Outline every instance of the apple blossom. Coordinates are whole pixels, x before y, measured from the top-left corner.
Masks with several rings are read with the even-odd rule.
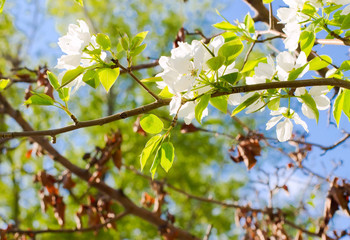
[[[314,100],[316,104],[317,109],[321,110],[325,110],[329,108],[330,106],[330,102],[329,98],[325,95],[329,92],[329,90],[327,86],[313,86],[307,93],[307,91],[304,87],[300,88],[297,88],[295,92],[295,96],[301,96],[308,93],[311,95]],[[312,110],[300,99],[298,97],[298,101],[302,102],[302,111],[305,116],[311,119],[316,119],[316,117]]]
[[[308,129],[307,125],[299,116],[294,110],[285,108],[286,107],[281,107],[276,111],[272,111],[270,115],[274,116],[276,117],[272,117],[267,123],[266,126],[266,130],[268,130],[275,126],[277,123],[276,129],[277,139],[281,142],[288,141],[292,136],[293,124],[291,120],[292,119],[295,123],[300,125],[304,128],[307,133]],[[282,119],[284,119],[284,121],[280,122]]]

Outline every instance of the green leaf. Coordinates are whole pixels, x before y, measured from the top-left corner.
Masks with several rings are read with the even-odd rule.
[[[339,127],[339,123],[341,115],[341,113],[343,108],[345,97],[344,92],[340,92],[342,93],[339,93],[334,103],[333,114],[336,121],[338,127]]]
[[[235,26],[230,23],[226,21],[222,21],[222,22],[214,24],[212,26],[219,29],[233,31],[237,30],[237,26]]]
[[[69,100],[70,96],[70,88],[61,88],[63,89],[59,89],[58,92],[59,97],[62,101],[67,102]]]
[[[158,95],[161,97],[166,98],[170,98],[174,96],[173,94],[169,92],[168,86],[166,86],[166,87],[162,89],[162,90]]]
[[[233,32],[225,32],[221,34],[222,38],[223,36],[225,40],[225,42],[229,42],[230,41],[239,39],[239,37]]]
[[[331,6],[324,8],[324,12],[327,14],[329,14],[334,11],[340,8],[342,6],[340,5],[331,5]]]
[[[83,1],[84,0],[74,0],[75,2],[79,4],[79,5],[83,7],[84,6]]]
[[[349,119],[350,122],[350,90],[346,89],[344,89],[343,95],[344,93],[344,98],[343,111],[345,114]]]
[[[5,0],[0,0],[0,13],[2,13],[5,2]]]
[[[329,56],[325,55],[321,55],[312,59],[309,63],[309,70],[311,70],[316,71],[326,67],[331,63],[332,63],[332,59]]]
[[[163,81],[162,77],[149,77],[151,78],[142,79],[141,82],[149,83],[150,82],[154,82]]]
[[[133,57],[138,55],[146,48],[147,44],[142,44],[144,45],[141,45],[135,48],[134,50],[130,51],[130,55]]]
[[[143,130],[148,133],[155,134],[156,134],[162,131],[164,126],[163,122],[155,115],[153,114],[147,114],[143,116],[140,121],[140,124]]]
[[[196,119],[200,124],[201,122],[203,112],[207,107],[208,106],[211,95],[209,94],[205,94],[199,98],[199,102],[198,103],[195,107],[195,115]]]
[[[278,97],[271,99],[270,100],[267,105],[269,109],[273,111],[277,111],[279,109],[280,103],[280,98]]]
[[[100,45],[103,50],[110,50],[111,46],[111,42],[109,36],[105,34],[101,33],[98,33],[96,36],[96,43]]]
[[[38,93],[32,92],[33,94],[29,99],[24,102],[24,104],[30,105],[52,105],[54,104],[54,100],[49,96],[43,93]]]
[[[156,154],[151,167],[150,171],[152,175],[152,181],[154,178],[154,176],[161,161],[162,154],[161,149],[161,148],[160,146],[157,150]]]
[[[121,46],[122,46],[125,51],[127,51],[129,48],[129,39],[127,35],[125,33],[125,36],[120,39]]]
[[[234,85],[242,78],[242,74],[241,74],[238,72],[234,72],[232,73],[231,73],[221,76],[219,79],[229,83],[232,85]]]
[[[50,83],[55,90],[59,89],[60,85],[60,84],[56,76],[56,75],[49,71],[47,71],[47,76]]]
[[[305,53],[307,57],[310,53],[314,45],[315,40],[316,36],[315,32],[307,31],[303,31],[300,36],[300,44],[301,50],[305,52]]]
[[[4,89],[5,89],[6,85],[7,86],[10,81],[10,79],[1,79],[0,82],[0,91]]]
[[[235,108],[232,113],[231,116],[234,116],[235,115],[246,108],[252,104],[257,100],[260,98],[260,94],[259,93],[255,93],[255,94],[247,99],[242,103]]]
[[[267,62],[267,58],[266,57],[262,57],[264,58],[261,58],[253,60],[248,60],[241,71],[239,72],[243,73],[251,71],[261,62],[265,63]]]
[[[303,66],[299,68],[295,69],[290,72],[288,77],[288,81],[292,81],[298,78],[300,74],[301,74],[308,64],[308,63]]]
[[[219,110],[226,114],[227,113],[228,97],[227,95],[223,95],[225,96],[214,97],[216,98],[211,98],[210,101],[211,105],[218,109]]]
[[[174,153],[174,148],[172,143],[170,142],[166,142],[162,144],[161,147],[160,152],[161,150],[161,158],[160,163],[163,169],[167,172],[169,171],[173,164],[175,154]]]
[[[217,56],[217,57],[210,58],[206,63],[211,70],[216,71],[222,66],[225,61],[225,57],[221,56]]]
[[[131,50],[132,50],[137,47],[143,42],[146,37],[148,33],[148,31],[143,31],[145,32],[141,32],[137,34],[137,35],[132,38],[131,45]]]
[[[221,56],[225,57],[225,63],[223,63],[227,66],[230,65],[243,50],[244,47],[241,41],[239,40],[232,40],[234,41],[227,42],[222,45],[218,52],[218,55]]]
[[[350,27],[350,14],[347,14],[343,21],[341,25],[341,29],[349,29]]]
[[[112,68],[114,69],[108,68],[104,68],[98,71],[99,80],[105,89],[107,93],[108,93],[110,89],[119,76],[120,70],[119,68]]]
[[[344,71],[349,71],[350,69],[350,60],[347,60],[343,62],[340,67],[339,70]]]
[[[62,79],[62,83],[59,89],[60,89],[72,82],[75,79],[85,71],[85,68],[78,66],[77,68],[72,70],[68,70],[64,75]]]
[[[309,16],[313,16],[316,12],[316,8],[310,4],[306,2],[306,4],[305,2],[303,6],[302,13],[303,13]]]
[[[275,0],[263,0],[263,3],[266,4],[273,2]]]
[[[251,17],[249,12],[245,17],[244,21],[246,29],[247,29],[249,33],[255,33],[254,21]]]
[[[147,162],[147,161],[153,153],[157,148],[162,138],[162,136],[160,135],[155,135],[157,136],[153,136],[146,144],[145,147],[142,152],[140,157],[141,171],[142,171]]]
[[[310,94],[306,93],[306,94],[300,96],[300,97],[305,104],[310,108],[316,117],[316,121],[318,124],[319,116],[319,112],[317,108],[316,103],[312,96]]]
[[[98,71],[94,70],[88,70],[83,76],[82,80],[86,83],[93,88],[96,88],[99,84],[100,82],[99,77],[99,73],[98,75],[99,69]]]

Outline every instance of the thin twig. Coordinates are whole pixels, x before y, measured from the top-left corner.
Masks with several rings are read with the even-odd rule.
[[[160,98],[154,93],[145,85],[134,75],[131,68],[126,68],[122,66],[119,62],[116,62],[117,66],[121,68],[122,70],[126,72],[140,85],[157,101],[159,101],[162,99]]]

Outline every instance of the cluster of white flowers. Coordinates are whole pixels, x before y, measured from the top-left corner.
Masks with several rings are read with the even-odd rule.
[[[205,74],[210,77],[213,73],[210,70],[206,63],[212,57],[211,53],[217,56],[219,50],[226,40],[220,35],[212,40],[207,47],[208,49],[204,47],[202,42],[195,40],[190,44],[182,42],[179,42],[179,47],[171,50],[171,57],[162,56],[159,61],[160,66],[163,68],[163,72],[157,74],[157,77],[162,77],[163,81],[158,82],[158,87],[162,89],[167,87],[170,93],[174,94],[174,95],[170,104],[170,114],[175,115],[178,111],[178,118],[184,118],[185,124],[190,124],[195,117],[195,109],[196,103],[193,101],[187,102],[181,106],[182,98],[190,99],[197,95],[202,94],[212,89],[201,81],[200,74]],[[236,72],[239,71],[234,68],[235,64],[234,62],[227,67],[223,66],[218,70],[218,78],[225,74]],[[240,98],[240,94],[232,94],[229,98],[229,103],[234,104],[238,103],[237,99]],[[208,111],[206,108],[203,112],[202,117],[208,116]]]
[[[58,60],[57,66],[55,67],[59,69],[70,70],[77,68],[79,66],[88,67],[94,64],[95,62],[90,55],[84,52],[85,48],[91,51],[92,50],[99,48],[98,44],[96,42],[96,37],[90,34],[88,25],[82,20],[78,20],[79,25],[71,24],[69,25],[67,34],[59,39],[58,44],[61,49],[66,55],[61,56]],[[82,80],[82,74],[73,81],[66,86],[69,87],[74,87],[73,93],[81,86],[86,84]],[[101,52],[100,58],[103,60],[106,56],[106,52]],[[66,71],[64,71],[59,74],[59,79],[61,80]]]
[[[167,87],[170,93],[174,94],[170,106],[170,115],[178,114],[178,118],[183,118],[186,124],[190,124],[195,117],[195,108],[197,103],[194,101],[189,101],[182,105],[182,98],[189,99],[200,94],[210,91],[211,87],[203,83],[203,76],[212,77],[214,72],[209,69],[206,63],[210,58],[217,56],[219,49],[224,43],[224,39],[221,35],[212,40],[206,49],[201,42],[195,40],[191,44],[180,42],[178,48],[171,50],[171,57],[166,57],[162,56],[160,59],[160,65],[164,70],[156,76],[161,77],[164,81],[158,82],[158,87],[163,89]],[[275,63],[271,56],[267,56],[267,63],[259,63],[255,68],[253,77],[246,77],[246,84],[256,84],[274,81],[287,81],[291,72],[296,69],[303,68],[297,77],[300,78],[309,70],[306,54],[302,51],[296,59],[290,52],[285,51],[278,54]],[[267,130],[271,128],[277,124],[276,133],[279,141],[286,141],[290,139],[292,135],[293,125],[291,119],[297,124],[302,125],[307,132],[308,130],[306,123],[290,108],[281,107],[276,111],[272,111],[270,115],[274,116],[266,125]],[[329,108],[330,102],[326,95],[329,91],[327,87],[316,86],[311,88],[308,92],[306,88],[299,88],[295,91],[295,95],[302,104],[302,111],[305,116],[311,119],[316,119],[314,112],[303,100],[302,96],[307,94],[311,96],[315,102],[317,109],[322,110]],[[257,93],[251,92],[241,96],[240,93],[230,95],[228,99],[228,104],[233,105],[239,105]],[[266,104],[263,98],[259,98],[247,108],[246,113],[251,113],[259,110],[263,111]],[[235,67],[235,62],[226,67],[222,66],[218,71],[218,77],[238,71]],[[267,95],[267,90],[257,91],[260,95]],[[204,109],[202,117],[208,116],[208,109]],[[278,123],[283,117],[284,121]],[[211,53],[215,54],[212,57]]]
[[[301,25],[305,23],[310,17],[303,13],[302,12],[305,2],[313,6],[317,9],[321,7],[328,3],[333,3],[339,5],[346,5],[350,3],[350,0],[283,0],[289,7],[282,7],[277,10],[277,15],[280,20],[279,24],[280,23],[285,24],[283,31],[287,36],[285,40],[284,39],[285,48],[289,50],[289,51],[293,51],[297,49],[300,36],[301,32]],[[346,15],[350,13],[350,5],[348,5],[342,10],[341,14]]]

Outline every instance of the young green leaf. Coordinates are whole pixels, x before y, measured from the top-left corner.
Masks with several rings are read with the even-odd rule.
[[[167,172],[169,171],[173,164],[174,158],[174,148],[172,143],[170,142],[166,142],[161,145],[161,161],[160,163],[163,169]]]
[[[227,113],[228,97],[227,95],[223,95],[225,96],[214,97],[216,98],[211,98],[210,101],[211,105],[218,109],[219,110],[226,114]]]
[[[316,71],[326,67],[331,63],[332,63],[332,59],[329,56],[325,55],[321,55],[312,59],[309,63],[309,70],[312,70]]]
[[[260,98],[260,94],[258,93],[256,93],[247,99],[242,103],[237,106],[233,111],[231,115],[232,116],[236,115],[238,113],[246,108],[252,104]]]
[[[221,56],[217,56],[217,57],[210,58],[206,63],[211,70],[216,71],[223,65],[225,61],[225,57]]]
[[[158,167],[161,161],[162,154],[161,147],[158,147],[157,152],[156,150],[156,154],[151,167],[150,171],[152,175],[152,180],[153,180]]]
[[[170,93],[167,85],[166,87],[162,89],[162,90],[158,95],[163,98],[170,98],[174,96],[174,94]]]
[[[344,95],[344,99],[343,110],[344,114],[349,118],[350,121],[350,90],[346,89],[344,89],[343,93]]]
[[[343,108],[345,97],[344,92],[340,92],[342,93],[339,93],[334,103],[333,114],[336,121],[338,127],[339,127],[339,123],[341,115],[341,113]]]
[[[83,76],[82,80],[86,83],[93,88],[96,88],[99,84],[100,82],[99,77],[99,73],[98,75],[99,69],[98,71],[94,70],[88,70]]]
[[[111,42],[109,36],[105,34],[101,33],[98,33],[96,36],[96,43],[100,45],[103,50],[110,50],[111,46]]]
[[[24,102],[24,104],[29,105],[52,105],[54,104],[54,100],[49,96],[43,93],[35,93],[33,92],[34,96],[33,94],[29,99]]]
[[[349,29],[350,27],[350,14],[347,14],[343,21],[341,25],[341,29]]]
[[[58,88],[60,89],[72,82],[75,79],[85,71],[85,68],[78,66],[77,68],[72,70],[68,70],[64,75],[62,79],[62,83],[60,87]]]
[[[316,36],[315,32],[307,31],[303,31],[300,36],[300,44],[301,50],[305,52],[305,53],[307,57],[310,53],[314,45],[315,40]]]
[[[249,12],[245,17],[244,21],[246,29],[247,29],[249,33],[255,33],[254,21],[251,17]]]
[[[140,157],[141,171],[142,171],[147,162],[147,161],[154,152],[157,149],[160,142],[162,138],[162,136],[160,135],[155,135],[157,136],[153,136],[146,144],[145,147],[142,152]]]
[[[227,66],[230,65],[243,50],[244,47],[242,42],[239,40],[235,40],[233,41],[227,42],[223,44],[220,48],[217,55],[225,57],[225,63],[223,63]]]
[[[70,88],[61,88],[63,89],[59,89],[58,92],[59,97],[62,101],[67,102],[69,100],[70,96]]]
[[[305,2],[303,6],[302,13],[303,13],[309,16],[313,16],[316,12],[317,11],[315,7],[312,5],[306,2],[306,4]]]
[[[148,133],[155,134],[156,134],[162,131],[164,126],[163,122],[155,115],[153,114],[147,114],[143,116],[140,121],[140,124],[143,130]]]
[[[130,46],[131,50],[132,50],[139,46],[143,42],[146,37],[148,33],[148,31],[144,31],[146,32],[141,32],[137,34],[137,35],[133,37],[131,43],[131,48]]]
[[[60,85],[60,84],[56,76],[56,75],[49,71],[47,71],[47,76],[50,83],[55,90],[59,89]]]
[[[129,39],[127,35],[125,33],[125,36],[120,39],[121,46],[122,46],[125,51],[127,51],[129,48]]]
[[[6,85],[7,86],[10,81],[9,79],[0,79],[0,91],[4,89],[5,89]]]
[[[299,76],[304,70],[307,67],[308,63],[303,66],[299,68],[295,69],[290,72],[288,77],[288,81],[292,81],[296,80]]]
[[[269,109],[273,111],[277,111],[279,109],[280,103],[280,98],[278,97],[271,99],[270,100],[267,105]]]
[[[235,26],[230,23],[226,21],[221,21],[223,22],[217,23],[213,25],[212,26],[219,29],[233,31],[237,30],[237,26]]]
[[[347,60],[343,62],[340,67],[339,70],[344,71],[349,71],[350,69],[350,60]]]
[[[265,63],[267,62],[267,58],[266,57],[262,57],[262,58],[252,60],[248,60],[241,71],[239,72],[242,73],[243,73],[251,71],[261,62]]]
[[[99,80],[105,89],[107,93],[108,93],[110,89],[117,79],[119,75],[120,71],[120,69],[118,68],[112,68],[114,69],[108,68],[104,68],[98,71]]]
[[[317,108],[316,103],[313,98],[310,94],[306,93],[306,94],[300,96],[300,97],[305,104],[311,109],[316,118],[316,122],[318,122],[319,118],[319,112]]]
[[[130,51],[130,55],[133,57],[138,55],[146,48],[147,44],[143,44],[137,47],[133,50]]]
[[[199,102],[195,107],[195,115],[196,119],[200,124],[201,122],[203,111],[207,108],[211,95],[209,94],[204,94],[204,95],[200,97]]]
[[[229,84],[234,85],[241,79],[242,76],[243,75],[238,72],[235,72],[231,73],[221,76],[219,79],[229,83]]]
[[[264,5],[265,4],[271,3],[275,0],[263,0]]]

